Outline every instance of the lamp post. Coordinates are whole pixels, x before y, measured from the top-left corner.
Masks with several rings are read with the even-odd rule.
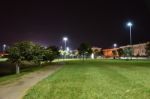
[[[63,40],[65,44],[64,48],[66,51],[66,43],[68,40],[68,38],[67,37],[63,37]]]
[[[114,42],[113,47],[116,48],[117,46],[116,42],[115,44]]]
[[[130,45],[132,45],[132,25],[134,25],[130,22],[128,22],[127,25],[130,29]]]
[[[130,22],[128,22],[127,25],[130,29],[130,45],[132,49],[131,50],[131,56],[130,54],[132,60],[132,52],[133,48],[132,43],[132,28],[133,24]]]
[[[3,52],[7,51],[6,50],[6,44],[3,44]]]
[[[63,37],[64,45],[65,43],[64,48],[64,58],[66,58],[66,43],[68,40],[68,38],[67,37]]]
[[[117,45],[115,42],[113,45],[114,49],[113,52],[114,50],[113,54],[114,54],[113,58],[116,59],[117,53],[116,49]]]

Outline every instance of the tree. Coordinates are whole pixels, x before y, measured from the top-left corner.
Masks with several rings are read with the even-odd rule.
[[[123,56],[124,54],[123,50],[124,49],[121,48],[117,49],[117,50],[119,57]]]
[[[33,60],[32,61],[40,65],[41,65],[41,61],[43,61],[44,54],[44,50],[45,50],[43,46],[42,48],[39,44],[35,44],[35,47],[34,45],[32,52],[33,50],[32,56],[33,54]]]
[[[10,62],[15,64],[16,66],[16,74],[19,74],[20,72],[20,66],[21,62],[24,58],[21,56],[21,52],[19,48],[15,46],[10,48],[9,47],[8,53],[9,51],[8,59]]]
[[[132,59],[132,48],[130,47],[125,48],[123,49],[124,55],[124,56],[129,57],[131,57],[131,61]]]
[[[53,53],[51,49],[45,49],[44,52],[43,60],[48,62],[49,60],[50,62],[55,59]]]
[[[50,48],[54,56],[54,58],[58,58],[60,55],[59,48],[56,46],[52,46],[48,47],[49,50]]]
[[[112,51],[114,59],[116,59],[117,53],[117,51],[115,50]]]
[[[149,41],[146,45],[146,52],[147,56],[150,56],[150,43]]]
[[[24,42],[19,42],[14,44],[14,46],[18,48],[20,50],[20,54],[23,58],[24,56],[24,60],[31,61],[33,60],[33,54],[34,50],[33,49],[35,45],[33,42],[27,41],[22,41]]]
[[[44,50],[44,55],[43,59],[44,61],[48,61],[52,62],[52,61],[60,56],[59,48],[55,46],[52,46],[48,47],[48,48]]]
[[[34,60],[34,59],[36,55],[35,54],[36,50],[34,48],[37,46],[33,43],[28,41],[23,41],[25,42],[20,42],[16,43],[8,49],[8,54],[9,52],[8,56],[8,60],[12,63],[15,63],[16,65],[16,72],[17,74],[20,73],[20,65],[22,61],[30,61]]]
[[[82,57],[84,61],[85,56],[87,59],[87,56],[91,55],[92,51],[91,46],[89,44],[85,43],[81,43],[78,49],[79,55],[82,56]]]
[[[40,66],[42,60],[43,61],[50,61],[50,62],[56,58],[57,56],[58,58],[59,53],[58,48],[54,46],[52,46],[46,49],[40,45],[29,41],[22,41],[24,42],[20,42],[16,43],[8,49],[8,58],[11,63],[15,63],[16,65],[16,73],[19,73],[20,71],[20,65],[22,61],[32,61],[39,64]]]
[[[132,48],[130,47],[126,47],[128,48],[124,48],[124,51],[123,49],[125,56],[130,57],[128,56],[132,56]]]

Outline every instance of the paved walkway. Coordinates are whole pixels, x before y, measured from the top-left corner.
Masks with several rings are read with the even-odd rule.
[[[49,75],[53,74],[56,71],[62,67],[63,66],[58,66],[54,65],[56,66],[50,66],[45,68],[44,70],[36,71],[32,73],[28,74],[24,76],[23,77],[23,78],[13,83],[1,86],[0,87],[0,99],[23,99],[21,98],[25,95],[26,91],[34,85],[41,80],[45,78]]]

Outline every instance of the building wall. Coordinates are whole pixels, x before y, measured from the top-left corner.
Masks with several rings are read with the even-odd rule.
[[[132,45],[129,45],[118,47],[124,49],[129,47],[133,47],[133,56],[146,56],[146,44],[148,43],[143,43],[139,44],[135,44],[131,46]],[[104,49],[103,52],[104,56],[107,57],[114,57],[113,52],[114,51],[116,51],[117,55],[114,56],[118,56],[118,54],[117,49],[119,48],[114,48],[112,49]]]
[[[134,51],[133,55],[136,56],[146,56],[146,43],[142,44],[138,44],[133,46],[133,53]]]
[[[94,53],[95,50],[100,51],[101,51],[102,48],[97,47],[93,47],[91,48]]]
[[[118,54],[117,49],[119,48],[115,48],[111,49],[104,49],[103,51],[103,55],[106,57],[111,57],[118,56]],[[115,51],[116,55],[113,54],[113,51]]]
[[[133,55],[136,56],[146,56],[146,44],[148,43],[142,43],[140,44],[136,44],[132,46],[129,45],[120,47],[120,48],[124,48],[122,49],[129,47],[133,47]]]

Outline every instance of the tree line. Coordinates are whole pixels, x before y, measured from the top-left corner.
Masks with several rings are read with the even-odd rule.
[[[20,73],[20,64],[24,61],[31,61],[39,65],[42,63],[40,62],[51,62],[55,59],[59,57],[61,52],[57,46],[50,46],[46,48],[42,46],[39,44],[34,43],[30,41],[23,41],[14,44],[7,50],[8,54],[8,61],[15,64],[16,66],[16,73]],[[98,51],[99,50],[94,50],[93,52],[91,45],[87,43],[81,43],[78,48],[78,56],[83,59],[83,60],[88,58],[93,53],[95,57],[95,58],[99,56],[103,56],[104,54],[102,50]],[[123,48],[125,49],[120,48],[115,51],[112,52],[114,56],[116,56],[118,52],[119,57],[124,56],[130,56],[132,55],[132,51],[131,47],[127,47],[129,48]],[[146,53],[149,57],[150,55],[150,42],[148,42],[146,46]]]
[[[17,74],[20,73],[20,66],[23,61],[27,61],[31,62],[31,61],[39,65],[40,65],[42,61],[45,62],[51,62],[56,58],[59,56],[59,48],[55,46],[50,46],[47,48],[44,47],[39,44],[34,43],[30,41],[21,41],[23,42],[19,42],[14,44],[9,48],[8,47],[7,53],[8,51],[8,61],[16,65],[16,72]]]

